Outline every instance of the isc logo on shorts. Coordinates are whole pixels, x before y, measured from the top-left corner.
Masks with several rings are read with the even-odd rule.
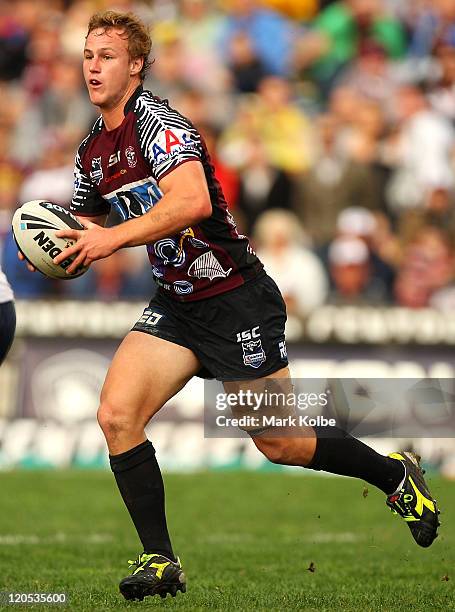
[[[260,338],[259,326],[254,327],[254,328],[240,332],[237,333],[237,342],[249,341],[250,340],[256,338]]]

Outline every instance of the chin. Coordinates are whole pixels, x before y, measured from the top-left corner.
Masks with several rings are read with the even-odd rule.
[[[95,91],[94,93],[89,95],[91,103],[96,106],[100,108],[101,108],[105,105],[105,101],[102,95],[97,95]]]

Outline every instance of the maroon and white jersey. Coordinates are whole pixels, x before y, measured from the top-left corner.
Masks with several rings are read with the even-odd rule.
[[[183,163],[196,160],[202,163],[212,203],[212,215],[198,224],[148,245],[147,249],[155,281],[165,293],[177,300],[186,301],[202,299],[228,291],[257,276],[263,268],[244,235],[239,235],[211,163],[204,141],[191,122],[169,106],[167,100],[161,100],[139,87],[125,106],[125,117],[121,125],[110,131],[105,129],[101,116],[95,123],[90,133],[78,149],[75,168],[75,189],[70,211],[80,216],[94,216],[108,213],[113,206],[124,221],[143,215],[159,201],[163,194],[159,188],[159,181]]]

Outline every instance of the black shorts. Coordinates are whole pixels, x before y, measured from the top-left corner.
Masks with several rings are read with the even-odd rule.
[[[203,366],[198,376],[205,378],[215,378],[222,381],[245,380],[258,378],[269,375],[286,366],[288,362],[285,341],[286,308],[280,292],[274,281],[265,274],[223,294],[199,301],[185,302],[177,302],[160,292],[153,298],[141,317],[132,329],[150,334],[190,349],[197,357]]]

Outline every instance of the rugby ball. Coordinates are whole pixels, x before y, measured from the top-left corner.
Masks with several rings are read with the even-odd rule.
[[[57,265],[52,260],[67,247],[73,245],[74,241],[64,238],[57,238],[54,233],[59,230],[68,228],[80,230],[84,230],[83,226],[74,215],[61,206],[42,200],[33,200],[22,205],[14,214],[12,221],[12,230],[17,246],[28,262],[45,275],[55,279],[70,279],[78,277],[85,273],[89,267],[80,267],[75,273],[70,275],[66,274],[66,270],[75,257],[69,258]]]

